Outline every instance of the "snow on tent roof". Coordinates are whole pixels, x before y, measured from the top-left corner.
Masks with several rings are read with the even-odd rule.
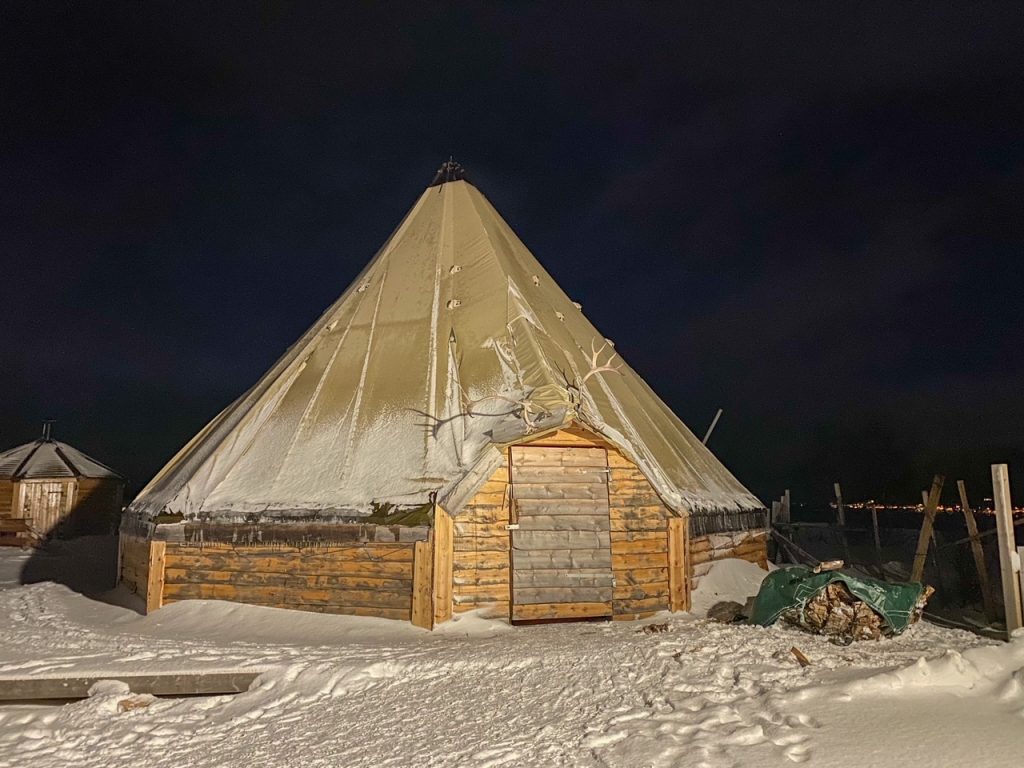
[[[374,503],[423,504],[433,492],[456,513],[467,487],[483,481],[500,457],[494,447],[577,421],[601,435],[639,465],[668,505],[679,512],[732,512],[764,508],[628,366],[550,276],[456,163],[446,164],[355,282],[248,392],[226,408],[171,460],[138,496],[130,509],[146,518],[166,511],[225,520],[260,515],[273,519],[370,515]]]
[[[8,450],[0,454],[0,478],[11,480],[39,479],[69,477],[110,478],[122,478],[119,474],[67,444],[54,440],[41,439]]]

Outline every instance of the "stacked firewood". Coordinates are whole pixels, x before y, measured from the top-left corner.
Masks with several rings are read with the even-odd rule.
[[[812,597],[802,608],[795,607],[788,610],[780,617],[785,621],[813,633],[827,635],[844,644],[858,640],[877,640],[890,633],[881,616],[865,603],[854,596],[842,582],[836,581],[829,584]],[[934,590],[927,586],[915,608],[911,621],[918,621],[926,602]]]

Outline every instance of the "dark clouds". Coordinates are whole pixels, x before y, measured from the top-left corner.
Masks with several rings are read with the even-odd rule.
[[[802,496],[824,496],[839,478],[851,494],[913,498],[936,469],[967,478],[980,494],[990,461],[1009,460],[1024,475],[1024,429],[1020,259],[1024,192],[1024,55],[1019,51],[1024,16],[1017,5],[763,6],[687,8],[632,4],[343,7],[339,4],[65,4],[5,4],[0,10],[0,247],[5,275],[0,311],[5,331],[0,443],[30,438],[43,415],[59,418],[58,433],[126,472],[138,486],[211,416],[250,384],[346,286],[415,199],[439,161],[452,152],[564,287],[661,395],[700,433],[719,405],[726,410],[712,445],[745,482],[765,498],[790,485]]]

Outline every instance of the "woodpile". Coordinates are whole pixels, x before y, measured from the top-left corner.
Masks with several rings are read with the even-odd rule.
[[[827,635],[843,645],[860,640],[877,640],[891,633],[881,616],[866,603],[855,597],[842,582],[834,581],[819,591],[801,607],[793,607],[782,614],[782,620],[813,633]],[[928,599],[934,591],[932,587],[926,587],[913,612],[911,622],[919,620]]]

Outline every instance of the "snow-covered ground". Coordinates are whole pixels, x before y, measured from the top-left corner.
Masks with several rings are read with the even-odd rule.
[[[17,586],[20,553],[6,550],[0,561],[0,675],[127,673],[255,668],[263,671],[250,691],[241,695],[157,700],[147,708],[118,713],[124,694],[111,684],[89,699],[60,706],[0,705],[0,766],[196,766],[605,766],[778,766],[798,762],[811,766],[1010,766],[1024,760],[1024,639],[996,645],[968,634],[921,624],[896,639],[841,648],[794,630],[721,625],[678,614],[635,623],[584,623],[522,627],[466,616],[431,634],[398,622],[305,614],[209,601],[173,604],[145,618],[129,608],[91,600],[54,583]],[[743,599],[758,581],[745,564],[727,563],[706,580],[695,601],[703,607],[717,599]],[[789,651],[796,644],[813,663],[802,669]],[[666,631],[645,633],[643,625],[667,623]]]

